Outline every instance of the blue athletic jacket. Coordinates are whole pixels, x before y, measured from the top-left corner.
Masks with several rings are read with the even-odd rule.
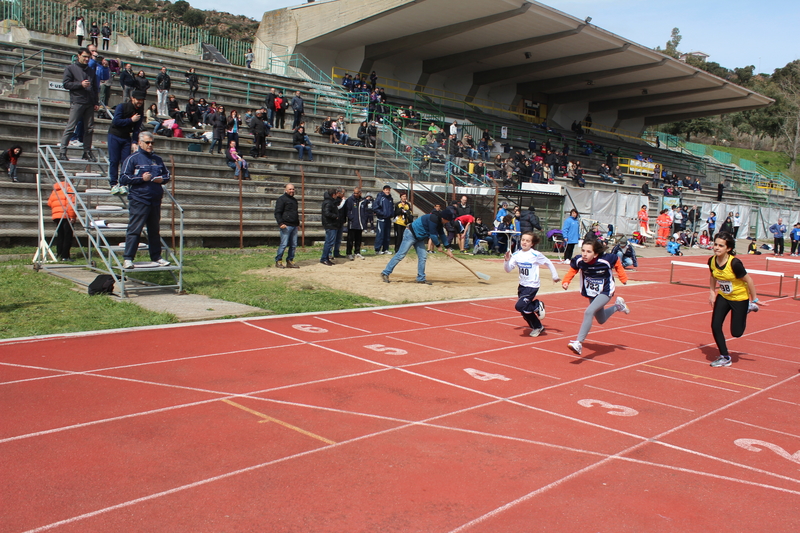
[[[449,242],[445,233],[441,216],[437,211],[432,213],[424,215],[418,218],[411,224],[411,228],[417,240],[426,240],[430,238],[436,246],[442,245],[448,248]]]
[[[143,150],[139,150],[127,158],[122,165],[120,173],[120,184],[128,186],[129,190],[128,195],[129,200],[134,200],[148,205],[155,201],[160,201],[164,193],[162,185],[152,181],[153,178],[160,177],[166,182],[170,179],[170,175],[161,158],[157,155],[148,153]],[[152,176],[151,180],[145,182],[141,176],[146,172],[150,172]]]

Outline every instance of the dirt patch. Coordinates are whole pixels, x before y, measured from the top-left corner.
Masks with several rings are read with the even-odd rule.
[[[458,258],[465,262],[474,270],[490,276],[491,280],[485,281],[477,278],[465,268],[442,253],[427,255],[426,276],[432,285],[416,284],[417,256],[411,252],[394,270],[389,284],[382,281],[380,273],[391,259],[389,255],[370,255],[361,260],[337,259],[335,266],[325,266],[316,261],[299,262],[300,269],[279,269],[272,267],[245,272],[258,276],[290,278],[300,287],[326,287],[350,291],[360,295],[377,298],[394,303],[403,303],[510,296],[516,297],[519,276],[517,272],[505,273],[502,258],[478,258],[466,255],[456,254]],[[552,283],[548,272],[545,268],[541,273],[542,279],[541,293],[563,290],[560,285]],[[556,264],[561,276],[569,268],[565,265]],[[570,290],[578,286],[574,282]]]

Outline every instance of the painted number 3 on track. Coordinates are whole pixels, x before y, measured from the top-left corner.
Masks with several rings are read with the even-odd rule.
[[[624,406],[611,404],[602,400],[590,399],[583,399],[576,402],[580,405],[584,407],[590,408],[596,405],[608,410],[607,414],[614,416],[619,416],[628,417],[635,416],[639,414],[635,409]]]

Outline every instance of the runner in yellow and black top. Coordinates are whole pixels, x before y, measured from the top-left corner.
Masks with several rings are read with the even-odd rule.
[[[738,338],[744,334],[747,314],[751,311],[755,312],[759,310],[759,305],[765,305],[757,298],[755,285],[741,261],[735,257],[735,241],[732,235],[723,231],[714,237],[713,254],[708,263],[711,274],[709,302],[713,307],[711,328],[720,353],[719,357],[711,363],[712,367],[731,366],[731,358],[728,352],[725,337],[722,329],[724,321],[729,312],[731,313],[731,334]]]

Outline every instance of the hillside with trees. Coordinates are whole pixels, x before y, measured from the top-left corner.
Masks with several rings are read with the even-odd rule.
[[[244,16],[211,10],[207,11],[195,9],[185,0],[178,0],[174,2],[167,0],[72,0],[68,1],[56,0],[67,5],[88,9],[110,12],[122,11],[150,17],[156,20],[178,23],[207,30],[211,34],[236,40],[251,42],[260,22]]]
[[[787,168],[782,170],[797,180],[800,176],[800,167],[797,160],[800,152],[800,60],[793,61],[771,73],[756,73],[753,65],[729,69],[718,64],[689,54],[685,59],[687,63],[721,78],[774,99],[775,103],[765,108],[718,116],[701,118],[660,125],[659,130],[676,135],[695,142],[725,146],[785,153],[788,157]],[[656,47],[656,51],[678,58],[682,55],[678,48],[681,40],[680,29],[674,28],[665,48]]]

